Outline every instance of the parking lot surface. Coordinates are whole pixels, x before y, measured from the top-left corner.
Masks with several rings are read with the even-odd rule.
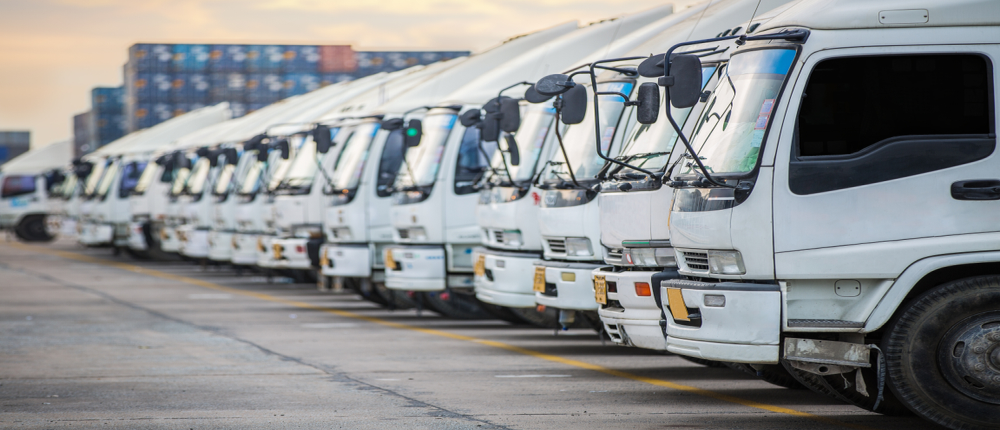
[[[65,239],[41,247],[0,240],[0,414],[1,428],[281,428],[632,429],[923,429],[932,425],[913,417],[887,417],[866,412],[807,391],[781,388],[729,369],[703,367],[671,355],[603,343],[592,330],[574,329],[554,335],[552,330],[511,325],[502,321],[450,321],[430,312],[384,310],[354,295],[318,291],[314,285],[271,282],[258,274],[239,274],[227,267],[205,267],[186,262],[145,262],[113,255],[109,249],[85,249]]]

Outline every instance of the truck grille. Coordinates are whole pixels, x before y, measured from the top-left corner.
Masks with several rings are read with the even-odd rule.
[[[709,271],[708,258],[707,252],[701,252],[683,251],[682,253],[685,264],[691,271],[702,271],[706,272]]]
[[[504,232],[501,230],[494,230],[494,238],[497,244],[503,244],[504,242]]]
[[[556,253],[566,253],[565,240],[561,239],[547,239],[551,252]]]
[[[623,255],[623,250],[619,248],[606,248],[606,253],[605,262],[614,265],[620,265],[622,261]]]

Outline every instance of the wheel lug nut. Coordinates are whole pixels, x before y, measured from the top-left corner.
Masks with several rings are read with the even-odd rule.
[[[995,376],[992,378],[993,382],[998,383],[1000,383],[1000,375],[996,376]]]
[[[981,363],[978,363],[973,366],[973,368],[977,371],[984,371],[986,367],[985,365]]]
[[[973,352],[977,354],[982,354],[986,352],[986,348],[981,346],[977,346],[973,348]]]
[[[993,341],[1000,341],[1000,331],[996,331],[998,332],[994,332],[989,335],[989,339]]]

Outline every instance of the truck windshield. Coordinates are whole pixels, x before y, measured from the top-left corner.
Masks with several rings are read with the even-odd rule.
[[[332,169],[331,180],[331,190],[343,191],[355,189],[358,185],[368,156],[371,144],[380,128],[380,122],[369,122],[358,126],[353,133],[342,146],[341,150]]]
[[[106,197],[112,186],[119,170],[121,166],[120,160],[114,160],[106,169],[99,183],[96,193],[97,197],[102,199]]]
[[[100,181],[107,166],[111,161],[106,159],[100,161],[94,162],[92,170],[85,180],[83,196],[86,198],[92,197],[95,192]]]
[[[418,146],[408,149],[405,158],[406,162],[400,168],[400,172],[397,178],[399,188],[418,186],[429,186],[434,184],[445,149],[445,145],[457,118],[456,114],[432,114],[425,117],[422,125],[423,135]]]
[[[160,165],[147,166],[148,168],[143,168],[142,173],[135,185],[135,186],[132,192],[134,194],[140,195],[144,193],[152,183],[157,174],[161,169]]]
[[[253,154],[245,155],[243,157],[251,157],[250,165],[242,176],[239,181],[239,195],[252,195],[256,193],[259,187],[261,180],[261,173],[266,169],[267,163],[257,160],[255,150]]]
[[[593,179],[605,164],[605,160],[599,157],[595,150],[595,142],[594,111],[592,107],[588,107],[585,117],[581,123],[569,126],[563,138],[566,149],[574,175],[579,180]],[[600,121],[601,136],[600,141],[602,153],[606,156],[610,156],[611,145],[624,107],[622,97],[610,95],[600,95],[599,99],[601,116]],[[562,151],[556,151],[552,164],[546,167],[543,177],[544,181],[569,181],[570,177]],[[608,82],[598,84],[598,91],[619,92],[630,96],[634,84],[630,82]],[[593,92],[589,91],[588,100],[592,100]]]
[[[495,171],[505,176],[504,163],[501,157],[506,158],[506,165],[509,170],[514,182],[521,182],[530,180],[534,175],[536,171],[537,162],[553,124],[555,110],[549,102],[542,104],[532,104],[528,105],[521,124],[517,131],[511,134],[516,142],[520,158],[519,165],[515,166],[511,162],[509,152],[494,151],[491,166]],[[507,147],[507,141],[502,141],[500,145],[503,149]],[[496,145],[491,142],[486,145]]]
[[[284,159],[280,157],[280,151],[274,150],[269,153],[268,172],[270,175],[270,180],[267,187],[268,192],[273,192],[284,181],[291,169],[293,162],[297,157],[289,159]],[[296,154],[303,149],[305,137],[300,136],[293,136],[289,141],[290,150]],[[312,173],[315,174],[315,147],[310,137],[309,141],[312,145],[312,157],[308,159],[312,164]],[[306,147],[304,151],[310,151]]]
[[[69,174],[66,178],[58,187],[56,191],[56,196],[65,200],[69,200],[72,196],[77,186],[78,182],[78,178],[74,174]]]
[[[631,165],[649,170],[658,170],[664,167],[677,140],[677,134],[667,118],[662,119],[652,124],[636,124],[627,138],[617,159]],[[671,107],[671,115],[682,129],[691,111],[691,108],[679,109]],[[702,89],[706,86],[717,69],[715,65],[702,68]],[[634,169],[623,167],[621,172],[630,172]],[[661,88],[661,100],[663,100],[663,92]]]
[[[122,172],[119,193],[119,197],[123,199],[128,197],[137,186],[141,176],[145,174],[145,169],[148,163],[144,161],[134,161],[125,165]],[[156,169],[148,169],[152,171]]]
[[[210,162],[207,157],[203,157],[196,162],[189,177],[184,191],[190,195],[197,196],[201,194],[208,179],[211,169]]]
[[[182,167],[177,169],[176,170],[170,192],[170,196],[176,196],[180,194],[184,189],[186,185],[189,176],[192,170],[186,167]]]
[[[213,195],[224,195],[226,194],[231,183],[237,166],[232,164],[226,163],[221,168],[212,191]]]
[[[792,49],[762,49],[734,55],[726,68],[693,133],[692,145],[708,171],[712,173],[748,173],[755,168],[765,133],[770,122],[774,106],[786,77],[796,55],[796,51]],[[694,174],[693,163],[680,173],[684,174]]]

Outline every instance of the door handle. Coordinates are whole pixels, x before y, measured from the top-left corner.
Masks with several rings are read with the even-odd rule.
[[[992,179],[981,179],[977,180],[955,181],[951,186],[951,194],[954,199],[959,200],[1000,200],[1000,180]]]

